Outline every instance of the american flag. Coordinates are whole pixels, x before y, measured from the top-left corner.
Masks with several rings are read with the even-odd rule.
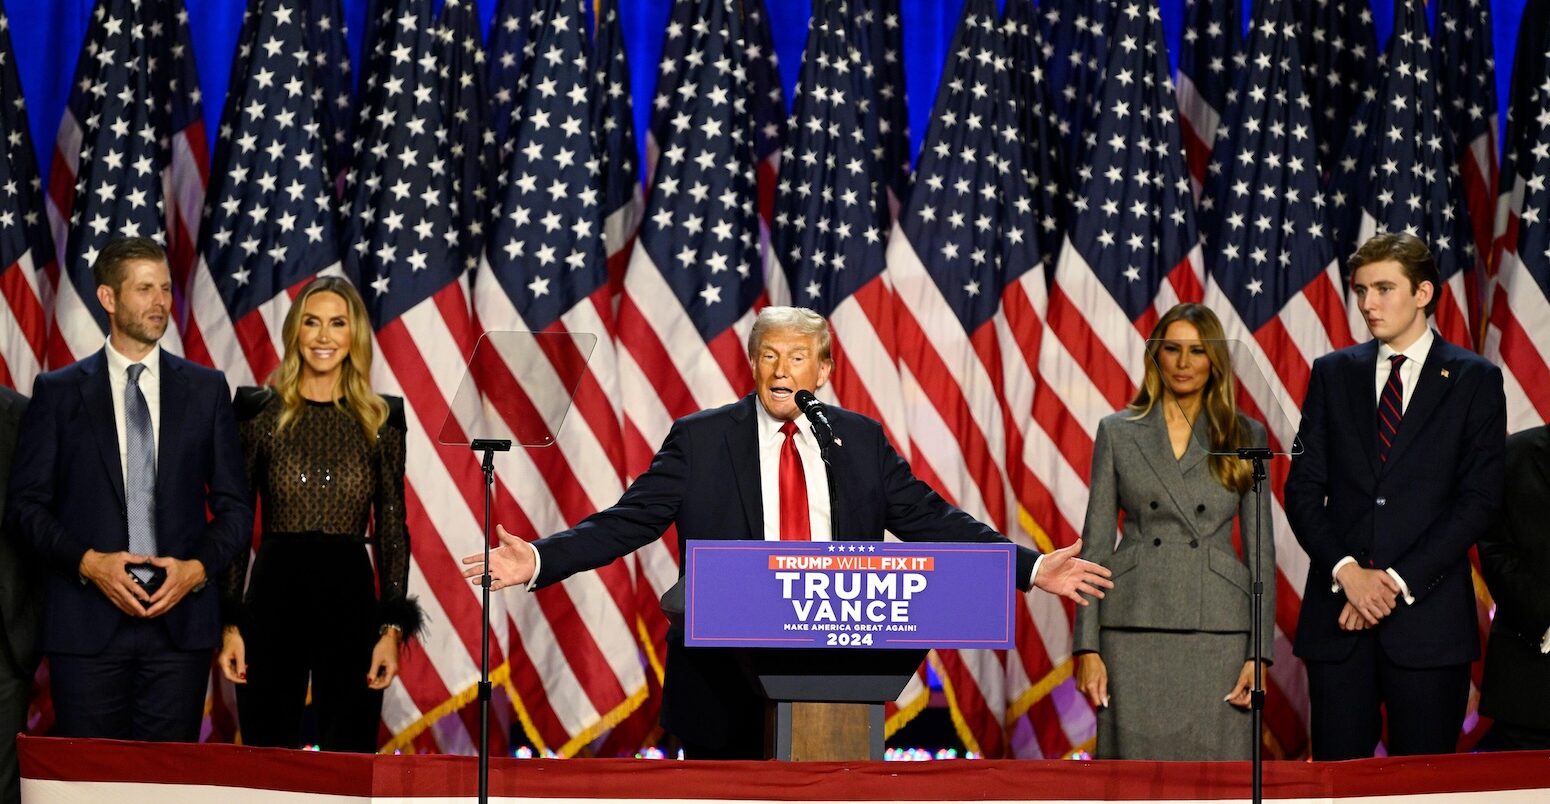
[[[1374,95],[1380,58],[1369,0],[1317,0],[1295,4],[1301,54],[1311,106],[1315,111],[1314,130],[1322,172],[1326,182],[1332,173],[1348,129],[1348,124],[1363,99]]]
[[[894,319],[897,301],[883,261],[890,217],[890,197],[883,160],[889,153],[882,115],[896,111],[882,94],[879,65],[886,57],[886,24],[862,3],[833,2],[816,9],[811,21],[785,146],[781,155],[770,259],[781,268],[793,291],[793,303],[813,309],[827,317],[832,328],[834,367],[830,382],[819,395],[881,421],[891,442],[907,446]],[[929,690],[917,680],[889,709],[890,727],[896,729],[923,706]]]
[[[1490,297],[1490,284],[1495,266],[1491,262],[1499,178],[1497,153],[1498,127],[1496,84],[1489,5],[1481,0],[1441,0],[1437,5],[1436,29],[1440,54],[1440,88],[1441,110],[1451,134],[1464,203],[1473,231],[1466,253],[1476,260],[1474,281],[1468,284],[1468,311],[1477,337],[1486,317],[1484,307]]]
[[[1040,3],[1043,49],[1052,106],[1062,143],[1058,151],[1064,155],[1067,175],[1063,179],[1064,186],[1076,189],[1076,171],[1084,161],[1091,143],[1090,130],[1096,121],[1096,92],[1103,74],[1116,0],[1046,0]]]
[[[1469,227],[1449,132],[1441,114],[1437,85],[1440,62],[1428,33],[1425,6],[1420,2],[1396,3],[1394,30],[1374,97],[1363,102],[1354,115],[1328,193],[1332,233],[1338,255],[1347,255],[1377,232],[1404,231],[1426,241],[1433,252],[1441,278],[1435,320],[1440,334],[1453,343],[1473,348],[1475,341],[1467,307],[1468,285],[1476,266]],[[1349,305],[1352,332],[1361,332],[1365,325],[1356,305]]]
[[[1035,235],[1038,224],[1023,167],[1023,147],[1017,138],[1018,112],[1009,75],[1011,64],[993,0],[969,0],[958,24],[911,190],[889,241],[886,262],[901,304],[896,318],[904,405],[915,474],[961,508],[1024,544],[1031,544],[1038,527],[1022,514],[1025,506],[1045,530],[1053,530],[1043,514],[1052,497],[1028,463],[1041,438],[1028,415],[1034,408],[1034,362],[1043,328],[1045,281]],[[1058,756],[1081,744],[1092,731],[1091,711],[1059,705],[1046,693],[1069,675],[1069,620],[1060,603],[1035,593],[1020,611],[1018,650],[940,652],[934,659],[962,738],[970,750],[989,756]],[[1046,727],[1022,742],[1011,727],[1032,708],[1034,722]]]
[[[464,270],[471,274],[477,269],[482,255],[490,196],[488,184],[498,165],[493,134],[486,124],[487,104],[485,88],[486,54],[475,0],[445,0],[437,25],[438,59],[442,80],[441,95],[447,127],[451,158],[450,169],[456,194],[454,216],[459,232],[458,255],[463,261]]]
[[[261,384],[278,364],[284,350],[280,329],[294,293],[319,273],[338,270],[339,262],[334,186],[327,163],[311,62],[294,56],[306,51],[306,36],[311,22],[300,0],[250,0],[220,128],[198,264],[192,283],[190,320],[185,339],[190,358],[222,369],[233,386]]]
[[[184,295],[192,267],[208,169],[208,155],[197,80],[183,0],[103,0],[95,8],[78,64],[73,90],[57,136],[49,186],[48,210],[57,245],[63,248],[47,359],[50,366],[63,366],[102,347],[107,317],[97,302],[90,268],[100,248],[111,238],[130,234],[156,238],[167,246],[173,277],[177,323],[187,311]],[[180,326],[171,326],[161,343],[172,351],[181,353]]]
[[[42,187],[10,37],[8,18],[0,7],[0,135],[4,140],[0,154],[0,307],[6,314],[0,316],[0,384],[27,392],[43,366],[47,324],[43,299],[46,272],[54,266],[54,247],[45,220]]]
[[[749,108],[753,119],[757,185],[757,209],[760,228],[759,253],[765,272],[766,302],[776,304],[791,303],[793,293],[771,250],[771,236],[780,159],[786,136],[785,125],[787,115],[771,28],[763,0],[743,0],[745,61],[749,80]]]
[[[518,492],[513,507],[501,509],[509,530],[531,540],[562,529],[613,503],[623,491],[623,461],[612,309],[604,244],[599,155],[593,128],[596,83],[588,63],[584,0],[536,0],[527,38],[532,53],[516,86],[517,112],[510,130],[511,155],[500,170],[499,201],[474,299],[478,323],[487,330],[595,333],[598,340],[554,448],[514,452],[500,471],[504,483]],[[622,560],[507,604],[514,627],[511,639],[511,694],[536,745],[568,756],[635,709],[646,696],[646,681],[635,631],[633,561]],[[530,378],[512,377],[518,387]]]
[[[1550,176],[1550,125],[1550,60],[1550,12],[1531,6],[1525,12],[1513,74],[1497,223],[1496,275],[1482,352],[1503,368],[1508,411],[1508,430],[1513,433],[1550,421],[1550,336],[1550,216],[1545,189]]]
[[[350,164],[353,152],[354,109],[353,104],[353,82],[347,44],[347,29],[339,0],[306,0],[304,11],[310,23],[305,33],[305,46],[312,62],[314,102],[318,110],[319,135],[325,147],[328,175],[333,179],[336,191],[342,191],[344,176]]]
[[[756,170],[751,88],[743,12],[750,4],[732,0],[676,0],[667,29],[655,98],[648,155],[658,154],[641,224],[625,276],[618,314],[618,358],[628,474],[643,472],[675,418],[732,401],[753,390],[744,344],[765,285],[758,252],[759,224],[755,206]],[[662,538],[636,551],[642,612],[655,612],[656,599],[678,579],[676,533],[671,528]],[[650,645],[655,657],[665,656],[659,635],[652,631]]]
[[[903,52],[904,35],[898,0],[855,0],[856,15],[863,29],[861,46],[875,91],[874,112],[882,144],[874,146],[881,167],[883,180],[889,194],[889,223],[896,214],[903,201],[910,182],[910,142],[905,94]]]
[[[1300,405],[1314,358],[1354,343],[1346,315],[1338,261],[1324,221],[1317,152],[1292,8],[1297,0],[1270,0],[1260,5],[1247,45],[1244,70],[1235,80],[1235,102],[1228,104],[1201,203],[1201,227],[1208,270],[1205,303],[1220,315],[1227,337],[1241,343],[1240,361],[1251,358],[1256,367],[1239,376],[1240,406],[1270,426],[1273,447],[1285,451],[1294,435],[1283,409]],[[1275,659],[1265,684],[1271,692],[1265,709],[1266,741],[1272,756],[1300,756],[1307,747],[1308,699],[1301,665],[1290,647],[1308,564],[1286,522],[1281,496],[1287,462],[1275,461],[1272,465],[1272,497],[1262,531],[1274,551],[1273,580],[1277,604],[1274,631],[1264,634]],[[1244,521],[1244,549],[1248,557],[1253,523]]]
[[[1020,141],[1024,144],[1024,174],[1034,190],[1032,201],[1038,224],[1036,239],[1047,276],[1065,233],[1071,201],[1064,181],[1068,168],[1061,160],[1061,146],[1044,56],[1046,47],[1034,0],[1007,0],[1004,10],[1008,46],[1013,64],[1011,75],[1019,116]]]
[[[618,0],[602,0],[595,4],[593,48],[594,94],[592,130],[597,140],[596,155],[599,161],[604,248],[608,266],[611,311],[616,316],[624,288],[624,276],[631,257],[645,202],[639,179],[629,65],[626,56]],[[649,667],[646,696],[638,708],[616,726],[595,749],[597,756],[632,755],[659,732],[658,722],[665,657],[662,651],[668,624],[649,581],[642,573],[639,554],[630,556],[631,580],[635,602],[632,610],[645,664]],[[628,439],[638,453],[649,453],[650,448],[640,442],[639,435],[622,421],[621,439]],[[660,561],[672,562],[671,554],[656,546],[648,553]],[[666,564],[663,573],[672,572],[677,564]]]
[[[372,29],[354,163],[346,180],[344,255],[346,273],[357,279],[375,326],[378,357],[374,364],[373,385],[381,392],[402,396],[407,404],[409,453],[421,457],[409,463],[406,481],[407,514],[413,539],[410,583],[431,623],[420,647],[404,652],[399,679],[387,690],[382,715],[391,737],[386,749],[427,748],[448,753],[474,753],[477,712],[463,708],[460,718],[443,718],[472,700],[479,675],[480,605],[476,592],[462,578],[458,557],[477,545],[482,523],[482,479],[475,456],[466,449],[439,446],[436,439],[462,375],[474,334],[457,246],[456,201],[444,115],[438,93],[440,82],[431,0],[394,0],[383,3]],[[496,596],[489,615],[497,643],[491,646],[491,670],[503,665],[504,598]],[[516,506],[503,486],[497,488],[496,510],[509,510]],[[492,751],[503,751],[504,738],[492,729]]]
[[[1240,62],[1242,45],[1241,0],[1187,0],[1182,48],[1178,56],[1178,84],[1181,132],[1193,190],[1197,199],[1206,180],[1205,172]]]
[[[515,122],[513,118],[518,106],[517,84],[521,76],[526,58],[531,54],[527,46],[527,34],[532,14],[533,0],[500,0],[490,27],[487,64],[488,70],[487,84],[489,100],[488,127],[492,134],[497,151],[498,164],[504,161],[509,151],[509,132]]]

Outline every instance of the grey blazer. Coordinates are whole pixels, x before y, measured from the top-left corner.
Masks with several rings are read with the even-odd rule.
[[[1083,530],[1083,557],[1112,569],[1114,588],[1092,605],[1077,608],[1073,652],[1098,651],[1100,627],[1233,633],[1250,631],[1250,569],[1232,548],[1233,518],[1242,517],[1246,554],[1252,542],[1254,493],[1240,495],[1223,487],[1209,469],[1205,416],[1196,420],[1194,437],[1181,459],[1174,460],[1161,405],[1139,420],[1127,409],[1102,418],[1095,438],[1090,493]],[[1264,506],[1262,569],[1266,578],[1262,624],[1264,658],[1271,659],[1274,640],[1275,560],[1273,529],[1268,500]],[[1255,444],[1265,444],[1264,430],[1257,422],[1245,420]],[[1120,512],[1124,512],[1123,536],[1116,545],[1116,527]],[[1253,652],[1246,639],[1246,659]]]

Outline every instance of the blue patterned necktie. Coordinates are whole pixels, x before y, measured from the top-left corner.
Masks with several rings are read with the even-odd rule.
[[[129,540],[128,547],[130,552],[151,557],[157,555],[155,526],[154,495],[156,465],[155,458],[155,438],[148,404],[138,384],[139,379],[147,367],[137,362],[128,366],[124,401],[127,456],[125,486]],[[143,582],[148,582],[154,573],[147,567],[134,567],[129,571]]]
[[[1380,396],[1378,408],[1378,455],[1381,462],[1386,462],[1390,450],[1403,416],[1403,382],[1400,371],[1406,359],[1401,353],[1390,357],[1391,365],[1391,372]]]

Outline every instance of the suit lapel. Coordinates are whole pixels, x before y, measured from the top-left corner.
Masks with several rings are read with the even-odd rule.
[[[1204,457],[1204,450],[1191,440],[1181,461],[1174,459],[1164,409],[1156,404],[1143,420],[1130,422],[1132,434],[1139,451],[1159,482],[1167,492],[1171,504],[1181,515],[1182,520],[1188,522],[1192,529],[1197,529],[1196,518],[1185,515],[1185,502],[1178,497],[1185,489],[1187,468],[1198,464]]]
[[[182,455],[183,436],[188,428],[184,426],[188,399],[188,380],[178,363],[177,365],[163,349],[160,361],[160,423],[157,450],[157,500],[172,499],[163,485],[176,475],[177,465]]]
[[[78,363],[83,375],[80,387],[89,432],[95,442],[121,509],[125,506],[125,493],[114,406],[105,353],[100,351]]]
[[[729,452],[729,464],[733,469],[745,519],[749,539],[762,539],[764,535],[762,501],[762,491],[757,438],[757,424],[753,405],[758,404],[756,397],[750,395],[733,412],[734,425],[726,433],[726,445]]]
[[[1389,465],[1393,465],[1423,429],[1432,414],[1451,388],[1457,369],[1450,345],[1434,332],[1434,342],[1421,369],[1410,402],[1406,407],[1394,442],[1389,453]]]
[[[1348,409],[1354,412],[1357,440],[1366,458],[1373,475],[1377,475],[1380,469],[1376,449],[1376,375],[1377,341],[1373,339],[1360,346],[1342,368],[1341,374],[1346,386]]]

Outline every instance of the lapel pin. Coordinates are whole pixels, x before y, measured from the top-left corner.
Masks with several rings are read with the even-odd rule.
[[[1450,374],[1448,370],[1444,368],[1445,369],[1441,369],[1440,373],[1443,378],[1449,378]]]

